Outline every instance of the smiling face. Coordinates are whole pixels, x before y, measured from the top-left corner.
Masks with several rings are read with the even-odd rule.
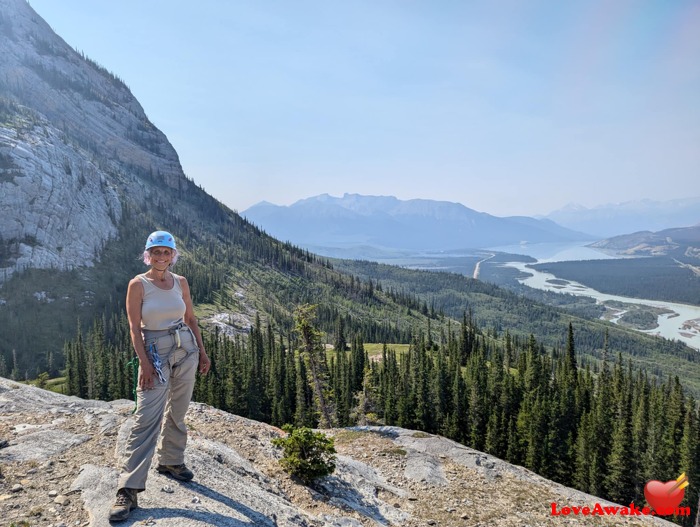
[[[167,247],[156,246],[149,249],[150,259],[150,265],[159,271],[163,271],[169,267],[173,259],[174,251]]]

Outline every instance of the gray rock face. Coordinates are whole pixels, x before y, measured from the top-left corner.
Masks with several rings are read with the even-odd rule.
[[[34,461],[44,461],[71,448],[79,445],[87,441],[91,437],[85,434],[74,434],[58,429],[47,429],[20,437],[15,444],[8,447],[0,452],[0,458],[3,462],[36,460]]]
[[[25,0],[0,0],[0,175],[0,283],[15,271],[29,267],[66,269],[95,263],[105,243],[117,234],[116,226],[121,218],[123,202],[142,203],[152,184],[178,189],[186,181],[176,153],[163,134],[149,121],[140,105],[123,82],[100,66],[77,53],[52,31]]]
[[[326,431],[335,437],[338,453],[335,472],[309,488],[294,481],[279,468],[280,451],[269,441],[283,432],[275,427],[229,414],[198,403],[191,403],[186,421],[190,430],[185,462],[195,473],[195,481],[184,484],[157,473],[154,459],[145,491],[138,495],[139,506],[124,525],[247,527],[305,526],[325,527],[460,525],[547,525],[557,527],[568,520],[550,515],[550,501],[564,505],[590,505],[603,500],[553,483],[523,469],[441,437],[395,427],[362,427]],[[133,425],[131,401],[98,402],[67,397],[0,378],[0,436],[10,444],[0,450],[0,515],[6,523],[36,522],[37,510],[53,525],[105,526],[116,491],[118,469],[128,431]],[[627,518],[625,525],[674,525],[652,516]],[[596,517],[596,525],[620,525],[617,517]]]
[[[115,236],[117,232],[115,224],[122,217],[121,205],[115,188],[108,183],[109,179],[105,171],[85,159],[84,153],[61,140],[60,134],[44,120],[25,130],[14,127],[0,126],[0,158],[8,168],[0,169],[0,238],[8,244],[9,257],[0,270],[0,280],[16,270],[29,267],[67,269],[80,265],[91,265],[107,240]]]

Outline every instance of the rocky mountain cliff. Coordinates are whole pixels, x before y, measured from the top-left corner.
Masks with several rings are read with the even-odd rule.
[[[269,441],[283,433],[278,429],[193,402],[186,418],[191,433],[185,460],[197,475],[192,483],[182,484],[152,471],[146,491],[139,496],[139,507],[123,525],[154,525],[174,527],[317,526],[340,527],[377,526],[518,526],[597,525],[673,525],[652,516],[552,516],[550,503],[557,503],[559,512],[565,506],[614,506],[595,497],[555,484],[527,470],[437,436],[394,427],[361,427],[326,431],[334,437],[338,454],[336,472],[310,488],[293,481],[277,464],[281,454]],[[0,514],[4,524],[28,525],[104,527],[116,491],[117,463],[132,423],[130,401],[89,401],[48,392],[0,378]]]
[[[366,253],[367,246],[382,249],[424,251],[443,251],[480,248],[529,242],[562,242],[592,240],[591,236],[564,228],[551,221],[524,217],[497,217],[471,209],[459,203],[421,199],[401,200],[392,196],[367,196],[347,193],[340,198],[325,194],[301,200],[289,206],[278,206],[264,201],[244,211],[242,215],[274,236],[309,248],[321,254],[330,254],[324,249],[359,247]]]
[[[78,326],[84,330],[97,317],[120,316],[127,280],[144,269],[138,258],[148,233],[161,228],[176,232],[182,254],[248,237],[247,252],[253,243],[274,244],[233,213],[184,176],[177,154],[164,135],[148,119],[142,107],[119,78],[68,46],[24,0],[0,0],[0,325],[3,337],[0,342],[0,372],[16,363],[15,374],[32,377],[47,369],[54,374],[63,366],[62,348],[65,340],[74,336]],[[207,287],[192,288],[197,301],[211,300],[214,288],[222,288],[224,270],[211,264],[207,268]],[[181,258],[180,270],[193,280],[197,270],[204,274],[202,258]],[[234,305],[236,314],[256,311],[241,301]]]
[[[122,81],[68,46],[32,9],[25,0],[0,0],[0,161],[0,282],[15,271],[28,268],[49,268],[68,269],[81,265],[93,265],[108,239],[115,238],[125,199],[138,207],[149,194],[153,183],[177,190],[187,183],[177,155],[165,136],[148,119],[143,109]]]

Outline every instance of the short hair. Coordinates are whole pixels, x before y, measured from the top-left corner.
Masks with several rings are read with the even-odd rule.
[[[148,249],[143,251],[143,261],[145,265],[151,265],[151,257],[150,250],[152,249]],[[177,262],[179,253],[176,249],[171,249],[173,254],[172,256],[172,260],[170,266],[171,268]]]

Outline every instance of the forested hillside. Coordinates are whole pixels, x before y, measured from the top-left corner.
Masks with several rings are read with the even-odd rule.
[[[689,263],[683,263],[677,259],[666,256],[587,261],[552,262],[533,265],[535,269],[554,274],[558,277],[578,282],[605,293],[636,298],[642,298],[700,305],[700,262],[696,258]]]
[[[55,374],[65,365],[62,351],[64,340],[74,337],[77,325],[85,331],[96,320],[123,316],[126,285],[131,277],[146,270],[140,259],[146,235],[158,228],[168,229],[176,235],[182,256],[174,271],[188,277],[198,313],[249,314],[253,320],[257,312],[276,327],[288,331],[292,324],[291,313],[297,305],[309,302],[318,303],[319,321],[324,331],[331,331],[339,315],[367,340],[382,342],[408,342],[412,331],[427,327],[426,305],[411,294],[390,295],[372,283],[335,270],[326,260],[270,237],[221,204],[189,181],[189,186],[177,194],[154,198],[146,209],[126,209],[119,226],[118,238],[106,244],[100,260],[92,267],[87,266],[68,271],[30,269],[14,275],[1,289],[0,324],[3,328],[3,338],[0,342],[0,370],[17,379],[32,378],[45,371]],[[434,328],[447,323],[432,312]]]
[[[205,333],[205,345],[212,359],[211,373],[198,379],[194,398],[233,413],[280,426],[288,422],[298,426],[344,427],[359,424],[395,425],[440,434],[529,469],[545,477],[621,504],[644,503],[643,486],[649,479],[668,481],[685,472],[691,481],[681,505],[693,508],[691,517],[675,519],[689,526],[696,512],[700,469],[700,418],[696,401],[674,376],[660,381],[632,367],[619,353],[612,357],[606,341],[598,368],[580,367],[573,325],[563,330],[564,348],[546,348],[534,338],[514,338],[507,332],[496,338],[467,318],[438,332],[416,332],[406,353],[397,353],[390,344],[371,357],[358,333],[347,333],[342,317],[338,319],[334,349],[329,352],[323,344],[312,306],[301,306],[295,313],[295,331],[287,334],[257,320],[249,337],[231,339],[215,332]],[[124,321],[97,322],[88,335],[81,335],[66,347],[69,392],[84,397],[112,399],[130,396],[133,385],[132,372],[125,366],[131,355]]]
[[[409,290],[429,306],[437,306],[448,316],[459,320],[465,309],[471,310],[475,322],[486,331],[500,336],[506,331],[520,338],[526,338],[531,334],[544,344],[562,350],[566,344],[562,329],[572,321],[577,327],[577,348],[583,363],[600,364],[606,332],[609,336],[609,347],[614,353],[621,352],[625,360],[630,359],[635,367],[643,368],[649,375],[656,375],[663,379],[676,374],[680,375],[685,385],[696,394],[700,396],[700,354],[682,343],[645,335],[629,329],[599,320],[584,318],[568,310],[542,304],[492,285],[454,273],[433,273],[406,269],[363,261],[333,260],[335,267],[356,274],[364,280],[375,280],[387,291],[404,291]],[[578,311],[585,311],[585,306]]]

